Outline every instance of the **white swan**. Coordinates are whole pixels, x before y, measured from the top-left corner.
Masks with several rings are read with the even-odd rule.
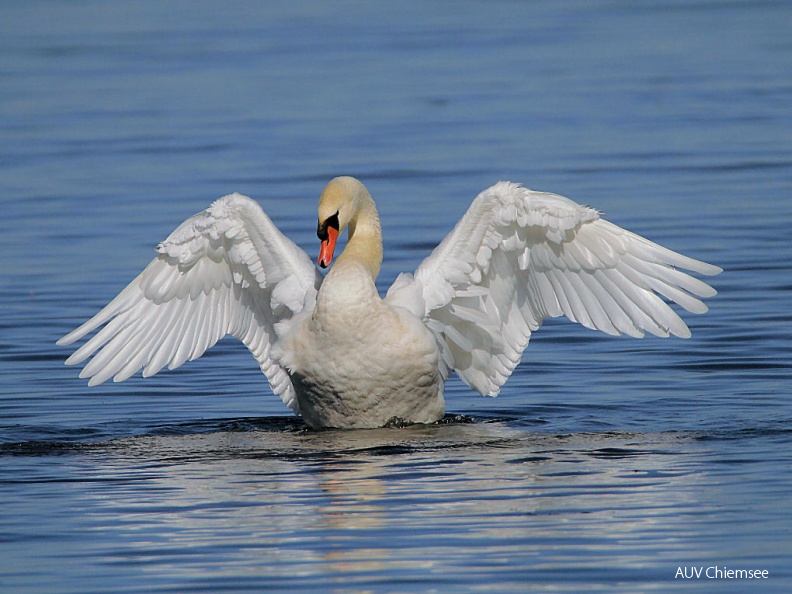
[[[500,182],[481,192],[456,226],[412,274],[400,274],[382,300],[374,286],[382,259],[381,228],[375,205],[365,186],[353,177],[337,177],[324,188],[319,204],[320,266],[330,265],[338,235],[348,228],[348,244],[324,279],[304,252],[280,232],[255,201],[239,194],[227,195],[180,225],[157,249],[157,256],[146,269],[97,315],[57,342],[64,346],[105,325],[65,362],[72,365],[93,357],[79,375],[94,385],[112,378],[120,382],[142,369],[144,378],[198,357],[227,333],[240,339],[252,352],[275,393],[312,427],[379,427],[396,418],[412,422],[432,422],[444,416],[443,386],[452,369],[477,392],[494,397],[519,362],[532,334],[547,317],[562,316],[609,334],[691,336],[688,327],[660,296],[698,314],[708,310],[699,298],[716,295],[715,289],[677,269],[681,268],[706,275],[718,274],[722,269],[675,253],[600,218],[598,212],[558,195],[536,192],[510,182]]]

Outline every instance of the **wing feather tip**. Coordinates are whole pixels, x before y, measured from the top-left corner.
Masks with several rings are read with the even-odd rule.
[[[701,266],[697,269],[693,270],[697,272],[706,276],[714,276],[722,273],[725,270],[721,267],[704,262],[701,262]]]
[[[88,384],[89,387],[94,387],[103,383],[107,380],[103,379],[97,376],[94,376],[89,379]],[[80,374],[80,379],[86,379],[84,378],[88,376],[82,376],[84,375]]]
[[[91,330],[86,328],[87,323],[85,323],[58,339],[55,343],[58,346],[67,346],[77,341],[86,335]]]
[[[65,360],[64,364],[68,366],[72,366],[81,363],[86,358],[82,356],[77,356],[80,354],[77,352],[75,352]]]

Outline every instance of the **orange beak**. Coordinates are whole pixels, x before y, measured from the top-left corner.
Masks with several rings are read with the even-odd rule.
[[[318,259],[318,263],[320,267],[325,268],[330,265],[333,257],[337,239],[339,234],[339,230],[329,225],[326,229],[327,236],[323,239],[322,238]]]

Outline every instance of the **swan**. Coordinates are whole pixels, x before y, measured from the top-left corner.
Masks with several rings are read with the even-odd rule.
[[[533,191],[513,182],[499,182],[479,193],[457,225],[412,274],[401,273],[382,299],[375,286],[383,256],[381,225],[374,201],[362,182],[346,175],[331,180],[321,194],[318,207],[319,267],[330,267],[339,234],[348,230],[347,244],[324,277],[306,253],[279,231],[257,202],[237,192],[221,198],[177,227],[156,249],[157,256],[124,290],[96,315],[57,342],[66,346],[101,328],[65,361],[69,366],[90,359],[79,375],[94,386],[108,380],[123,381],[142,369],[144,378],[197,358],[226,334],[240,339],[255,357],[275,394],[312,428],[378,428],[396,419],[414,423],[434,423],[445,415],[444,383],[452,371],[477,392],[494,397],[518,364],[531,336],[547,318],[560,316],[610,335],[690,337],[690,329],[667,303],[672,301],[693,314],[708,311],[701,299],[717,294],[711,286],[679,269],[714,276],[721,268],[676,253],[604,220],[598,211],[556,194]]]

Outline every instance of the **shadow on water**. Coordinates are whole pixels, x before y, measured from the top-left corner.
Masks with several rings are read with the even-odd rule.
[[[392,442],[404,444],[415,442],[415,447],[426,447],[435,431],[456,425],[473,425],[474,419],[460,415],[450,415],[433,425],[394,425],[379,429],[350,431],[336,430],[315,431],[307,427],[299,418],[283,416],[207,419],[178,423],[153,424],[144,426],[123,422],[101,424],[90,428],[66,428],[55,426],[13,426],[3,428],[0,434],[0,455],[41,456],[129,451],[129,445],[135,445],[135,452],[142,453],[147,445],[152,446],[150,452],[156,455],[157,445],[172,444],[174,451],[183,447],[186,456],[200,450],[213,457],[222,455],[206,445],[215,441],[234,440],[238,443],[258,444],[262,447],[244,451],[253,455],[260,449],[259,456],[300,456],[300,452],[318,455],[360,452],[370,450],[373,454],[384,453],[376,449]],[[229,448],[228,457],[240,457],[239,447]]]
[[[701,435],[690,432],[668,432],[664,434],[644,434],[626,431],[611,431],[558,434],[532,431],[521,426],[520,420],[505,417],[476,419],[463,415],[449,415],[435,424],[399,425],[367,430],[312,430],[295,417],[279,416],[200,420],[180,423],[133,426],[128,423],[112,423],[81,429],[54,427],[6,427],[0,435],[0,456],[36,457],[73,455],[108,456],[118,459],[157,461],[163,463],[193,462],[238,459],[282,459],[292,461],[330,461],[420,454],[424,455],[441,454],[456,450],[510,450],[514,453],[531,453],[525,456],[519,455],[507,461],[513,464],[546,460],[556,455],[574,452],[594,459],[627,459],[662,453],[662,449],[648,444],[718,438],[714,435]]]

